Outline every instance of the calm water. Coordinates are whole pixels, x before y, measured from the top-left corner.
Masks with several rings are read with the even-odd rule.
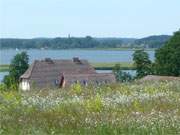
[[[0,72],[0,81],[1,83],[5,75],[8,75],[8,72]]]
[[[91,62],[128,62],[132,61],[132,53],[133,55],[134,51],[121,51],[99,50],[41,50],[34,49],[30,50],[26,50],[28,54],[30,59],[30,63],[36,59],[43,59],[48,57],[54,59],[72,59],[72,57],[78,57],[82,59],[86,59],[90,61]],[[9,64],[12,58],[18,53],[22,52],[23,50],[16,51],[14,50],[0,50],[0,64]],[[151,60],[154,60],[154,51],[147,51]]]
[[[48,57],[54,59],[71,59],[74,57],[78,57],[82,59],[86,59],[91,62],[131,62],[132,60],[132,53],[133,55],[134,51],[119,51],[101,50],[44,50],[33,49],[29,50],[18,50],[20,51],[12,50],[0,50],[0,64],[10,64],[11,60],[16,54],[21,52],[23,51],[27,51],[28,54],[30,59],[30,63],[31,63],[36,59],[43,59]],[[154,60],[154,51],[147,51],[151,60]],[[7,72],[0,72],[0,83],[4,76],[8,74]],[[128,72],[132,75],[134,75],[137,73],[134,71],[125,71]],[[97,72],[113,72],[111,71],[103,70],[101,71],[101,70]]]
[[[130,74],[133,76],[136,76],[136,70],[124,70],[122,71]],[[96,70],[97,73],[112,73],[112,70]]]

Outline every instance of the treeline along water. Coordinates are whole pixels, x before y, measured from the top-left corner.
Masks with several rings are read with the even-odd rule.
[[[10,64],[11,61],[14,56],[18,53],[25,51],[28,53],[30,59],[30,63],[37,59],[51,58],[54,59],[71,59],[74,57],[78,57],[81,59],[86,59],[91,62],[132,62],[132,54],[135,52],[131,50],[118,50],[114,51],[108,50],[45,50],[31,49],[29,50],[0,50],[0,64]],[[154,59],[154,51],[147,51],[151,60],[153,61]]]

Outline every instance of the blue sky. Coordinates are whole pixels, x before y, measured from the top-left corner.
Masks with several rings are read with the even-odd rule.
[[[64,37],[70,34],[77,37],[83,36],[90,35],[94,37],[138,37],[136,38],[144,37],[150,35],[167,34],[171,34],[180,28],[180,0],[0,0],[0,37],[22,38],[45,37],[57,37],[62,36]]]

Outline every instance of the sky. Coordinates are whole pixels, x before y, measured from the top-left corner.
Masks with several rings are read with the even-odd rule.
[[[24,38],[47,37],[65,37],[69,34],[74,37],[83,37],[89,35],[95,37],[129,37],[138,38],[145,37],[151,35],[171,34],[175,31],[179,30],[180,26],[180,0],[0,0],[0,38]]]

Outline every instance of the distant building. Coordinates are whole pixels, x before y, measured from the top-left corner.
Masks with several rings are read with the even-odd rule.
[[[105,83],[113,83],[116,81],[114,75],[110,73],[96,73],[96,70],[89,64],[87,60],[81,60],[78,58],[74,58],[71,60],[53,60],[49,58],[44,59],[46,60],[35,60],[32,64],[27,70],[20,78],[20,88],[25,91],[34,88],[59,88],[69,86],[73,84],[78,82],[85,86],[89,84],[97,85]]]

